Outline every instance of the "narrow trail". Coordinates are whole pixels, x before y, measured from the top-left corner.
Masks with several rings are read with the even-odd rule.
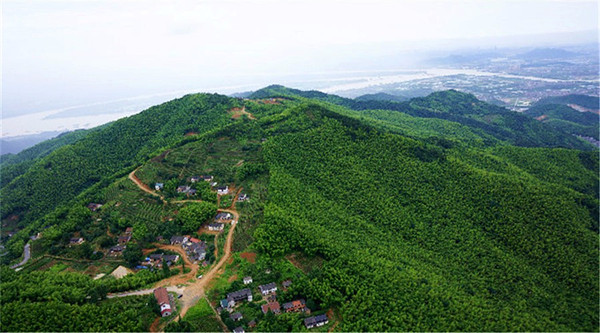
[[[29,261],[31,253],[31,245],[29,242],[24,246],[23,255],[23,259],[21,262],[10,267],[11,269],[15,269],[24,265]]]
[[[232,118],[235,119],[236,119],[242,116],[242,115],[246,115],[249,119],[253,120],[257,120],[256,119],[253,114],[252,114],[245,109],[245,105],[243,105],[241,109],[236,107],[237,108],[232,108],[230,111],[231,114],[232,112]]]
[[[154,191],[147,185],[142,182],[134,173],[142,167],[138,167],[133,171],[129,174],[128,178],[132,181],[133,181],[136,186],[143,191],[154,196],[158,197],[162,200],[164,204],[167,204],[168,202],[163,196],[159,194]],[[177,203],[198,202],[202,202],[202,200],[198,199],[187,199],[185,200],[175,200],[169,201],[172,203]]]
[[[158,194],[154,191],[152,190],[138,178],[135,174],[141,167],[141,166],[134,170],[129,174],[128,178],[132,181],[143,191],[151,195],[158,197],[162,200],[165,205],[167,202],[163,196]]]
[[[152,332],[158,332],[160,318],[162,317],[156,317],[152,324],[150,326],[149,331]]]

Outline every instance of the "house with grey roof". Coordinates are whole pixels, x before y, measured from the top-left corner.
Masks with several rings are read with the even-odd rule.
[[[235,306],[236,302],[240,302],[245,301],[251,302],[253,298],[252,299],[252,294],[250,288],[246,288],[230,293],[227,294],[228,307],[232,307]]]
[[[243,319],[243,315],[239,312],[237,312],[233,313],[230,317],[233,321],[238,321],[242,319]]]
[[[327,324],[328,322],[328,317],[324,314],[320,314],[322,315],[319,315],[307,318],[304,320],[304,324],[307,329],[310,329],[316,327],[320,327]]]
[[[277,291],[277,287],[275,283],[273,282],[265,285],[261,285],[260,284],[259,289],[262,295],[265,295],[276,292]]]

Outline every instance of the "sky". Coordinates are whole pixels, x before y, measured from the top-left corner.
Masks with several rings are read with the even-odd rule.
[[[522,1],[500,0],[462,1],[382,1],[295,0],[205,1],[170,0],[166,1],[108,0],[94,1],[2,0],[2,118],[90,103],[129,98],[144,95],[207,91],[243,90],[246,86],[274,83],[286,76],[370,69],[400,69],[410,67],[420,51],[433,48],[490,47],[500,43],[529,42],[523,36],[598,30],[598,1]],[[536,42],[553,42],[540,37]]]

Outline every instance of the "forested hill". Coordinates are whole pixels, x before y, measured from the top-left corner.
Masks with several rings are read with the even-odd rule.
[[[90,257],[105,255],[128,226],[134,226],[132,236],[142,258],[144,245],[196,230],[203,222],[187,224],[181,214],[187,203],[168,201],[186,195],[175,192],[178,185],[198,186],[198,199],[231,208],[232,195],[218,198],[207,182],[191,183],[190,176],[212,174],[219,183],[245,189],[251,199],[238,205],[240,216],[233,237],[234,258],[222,270],[241,276],[252,275],[260,284],[284,280],[275,267],[282,262],[295,268],[291,288],[277,293],[279,302],[305,298],[314,313],[334,313],[337,331],[597,331],[599,323],[598,152],[567,148],[569,143],[587,149],[585,144],[534,119],[483,103],[468,95],[451,90],[404,102],[361,102],[316,92],[303,92],[273,85],[243,100],[204,94],[187,96],[149,109],[138,115],[115,122],[45,156],[1,190],[3,223],[12,223],[16,213],[24,230],[6,244],[10,251],[0,261],[16,263],[26,237],[41,231],[43,237],[31,242],[35,252],[75,256],[84,246],[70,246],[70,237],[84,237]],[[143,298],[135,299],[126,313],[127,298],[105,302],[85,294],[105,294],[107,290],[124,290],[143,286],[143,281],[131,285],[97,282],[76,273],[62,274],[50,270],[40,273],[11,272],[0,284],[4,315],[0,316],[2,328],[27,327],[27,320],[39,324],[34,329],[50,331],[67,326],[56,324],[60,306],[80,321],[95,308],[98,318],[123,318],[124,323],[94,321],[94,325],[71,325],[72,329],[143,331],[152,318]],[[258,329],[280,331],[301,327],[304,314],[262,315],[257,302],[236,308],[258,317]],[[244,288],[241,279],[222,277],[207,294],[215,305],[228,292]],[[136,175],[145,185],[163,181],[165,200],[144,192],[125,176],[137,167]],[[86,208],[90,201],[105,204],[95,213]],[[241,259],[241,252],[256,254],[257,262]],[[74,293],[56,294],[66,285],[75,287]],[[35,314],[52,315],[52,321],[40,322]],[[137,273],[127,283],[149,276]],[[514,146],[514,142],[527,143],[534,147]],[[255,272],[248,275],[238,263]],[[152,281],[162,275],[151,273]]]
[[[43,142],[31,151],[36,152],[39,147],[49,147],[11,167],[3,163],[2,189],[0,190],[2,218],[18,216],[22,226],[42,216],[59,205],[67,202],[92,185],[107,177],[139,164],[157,152],[184,140],[185,134],[198,134],[218,128],[231,122],[228,110],[241,104],[241,100],[218,95],[198,94],[186,96],[151,108],[137,115],[123,119],[91,131],[87,134],[72,133],[55,146]],[[477,141],[487,145],[503,143],[527,147],[560,147],[592,150],[592,146],[568,134],[541,123],[534,119],[479,101],[471,95],[454,91],[438,92],[422,98],[416,98],[406,102],[376,101],[358,101],[316,91],[303,91],[275,85],[264,88],[251,94],[250,99],[284,97],[300,101],[306,98],[335,104],[360,112],[354,116],[362,117],[370,123],[383,128],[392,129],[401,134],[419,137],[434,136],[441,140],[462,141],[473,143]],[[265,106],[263,111],[267,114],[278,108]],[[349,113],[341,108],[340,113]],[[64,140],[73,138],[72,142]]]
[[[578,105],[585,108],[593,110],[600,110],[600,98],[595,96],[582,95],[578,94],[570,94],[570,95],[551,97],[544,98],[539,100],[535,105],[556,104],[560,104],[564,105],[573,104]]]
[[[486,133],[497,139],[513,145],[528,147],[557,147],[581,149],[594,149],[591,145],[569,134],[558,129],[543,125],[534,119],[500,107],[477,100],[473,95],[452,90],[433,93],[426,97],[412,99],[406,102],[400,102],[377,100],[356,100],[345,98],[316,91],[302,91],[274,85],[259,90],[252,94],[250,98],[285,97],[304,97],[332,103],[356,110],[387,110],[398,111],[418,118],[435,118],[455,122]]]
[[[36,160],[27,170],[8,183],[0,190],[2,219],[12,215],[18,215],[24,225],[42,216],[59,205],[67,202],[87,188],[103,179],[125,168],[136,166],[163,149],[184,139],[185,135],[209,131],[230,122],[227,110],[235,106],[236,100],[221,95],[197,94],[183,97],[151,108],[139,114],[119,120],[99,130],[92,131],[87,135],[72,144],[63,146],[44,157]]]
[[[74,143],[87,135],[91,130],[78,130],[66,133],[60,135],[55,138],[44,141],[22,151],[16,154],[5,154],[0,156],[0,171],[2,176],[0,178],[0,188],[4,187],[8,183],[18,176],[24,173],[36,160],[48,155],[55,150],[63,146]],[[101,126],[94,129],[94,130],[98,130],[102,128]]]
[[[554,128],[570,134],[582,136],[592,137],[598,140],[600,133],[600,115],[590,112],[580,112],[566,105],[560,104],[541,104],[531,107],[523,113]]]
[[[270,171],[269,199],[265,206],[265,221],[254,234],[256,248],[275,257],[298,251],[324,259],[325,263],[298,286],[302,295],[321,301],[324,307],[339,307],[344,321],[342,331],[500,331],[595,330],[598,324],[597,191],[597,158],[596,154],[561,149],[504,147],[482,150],[447,149],[397,135],[382,133],[314,106],[305,105],[289,116],[289,121],[302,126],[292,127],[285,123],[271,130],[282,134],[268,140],[264,147],[264,155]],[[568,179],[578,179],[588,188],[578,190]]]

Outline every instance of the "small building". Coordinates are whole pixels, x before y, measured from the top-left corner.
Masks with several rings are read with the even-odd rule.
[[[110,254],[116,255],[121,253],[126,247],[121,245],[117,245],[112,247],[111,247],[109,251],[110,251]]]
[[[205,242],[189,242],[184,244],[186,245],[185,249],[187,253],[190,260],[196,262],[198,262],[204,260],[206,256],[206,246]]]
[[[191,189],[187,192],[188,196],[192,196],[197,194],[197,190],[195,189]]]
[[[237,327],[233,329],[233,333],[245,333],[244,329],[242,329],[244,328],[240,326],[238,327]]]
[[[236,302],[246,301],[251,302],[253,298],[252,299],[252,294],[250,289],[249,288],[245,288],[235,292],[229,293],[228,292],[227,297],[228,307],[232,307],[235,306]]]
[[[188,193],[191,188],[189,187],[191,186],[182,185],[177,188],[177,193]]]
[[[131,235],[123,235],[125,236],[120,236],[118,239],[118,243],[120,244],[124,244],[128,243],[131,239],[132,238]]]
[[[190,182],[195,183],[199,181],[200,179],[200,177],[198,176],[193,176],[190,178]]]
[[[163,262],[167,263],[168,266],[170,266],[175,263],[179,260],[179,255],[163,255],[162,259],[163,261]]]
[[[254,281],[253,280],[251,276],[246,276],[248,277],[244,277],[243,280],[244,285],[250,284]]]
[[[229,308],[229,305],[227,299],[222,299],[220,302],[220,307],[224,308],[222,309]]]
[[[215,218],[215,221],[228,221],[232,219],[233,217],[234,216],[230,213],[226,212],[220,212],[222,213],[218,213]]]
[[[83,243],[84,241],[84,239],[80,237],[75,237],[77,238],[71,238],[70,241],[70,245],[78,245]]]
[[[286,280],[282,282],[282,287],[285,291],[286,290],[291,286],[292,282],[291,280]]]
[[[262,295],[267,295],[271,293],[273,293],[277,291],[277,287],[275,283],[273,282],[265,285],[260,285],[259,287],[259,291],[260,289]]]
[[[164,287],[161,287],[154,290],[154,295],[157,302],[160,307],[160,311],[163,318],[164,317],[168,316],[172,313],[170,300],[167,291]]]
[[[306,306],[305,300],[303,299],[298,299],[300,300],[295,300],[290,302],[284,303],[282,307],[283,307],[284,312],[288,313],[293,312],[305,312],[310,311]]]
[[[243,315],[239,312],[237,312],[233,313],[230,317],[233,321],[238,321],[242,319],[243,319]]]
[[[248,195],[246,194],[240,193],[237,198],[237,201],[242,202],[247,200],[248,199]]]
[[[272,302],[276,302],[277,300],[277,294],[275,293],[270,294],[265,296],[267,301],[267,302],[271,303]]]
[[[208,229],[211,231],[223,231],[224,229],[224,224],[222,223],[212,223],[208,225]]]
[[[170,266],[179,260],[179,255],[166,255],[161,253],[159,254],[152,254],[147,257],[146,260],[151,266],[160,267],[165,263],[169,266]]]
[[[184,236],[172,236],[170,240],[171,245],[179,245],[184,243],[188,241],[188,237]]]
[[[217,193],[220,195],[225,195],[229,193],[229,189],[228,186],[221,186],[223,187],[218,187],[217,189]]]
[[[304,320],[304,324],[307,329],[310,329],[316,327],[320,327],[327,324],[328,322],[328,317],[324,314],[320,314],[322,315],[319,315],[307,318]]]
[[[155,190],[158,191],[162,190],[164,187],[164,183],[155,183]]]
[[[248,324],[249,327],[252,328],[256,327],[256,320],[252,319],[254,320],[251,320]]]
[[[211,175],[202,175],[201,177],[204,181],[209,182],[213,180],[215,178]]]
[[[277,302],[270,302],[272,303],[268,303],[261,306],[261,311],[262,309],[263,314],[267,314],[267,313],[269,310],[275,314],[277,314],[276,315],[281,313],[280,308],[280,304]]]
[[[125,234],[128,235],[132,235],[133,229],[133,227],[127,227],[125,231]]]
[[[89,209],[93,212],[97,211],[97,210],[104,205],[97,203],[91,203],[87,205],[88,210]]]

